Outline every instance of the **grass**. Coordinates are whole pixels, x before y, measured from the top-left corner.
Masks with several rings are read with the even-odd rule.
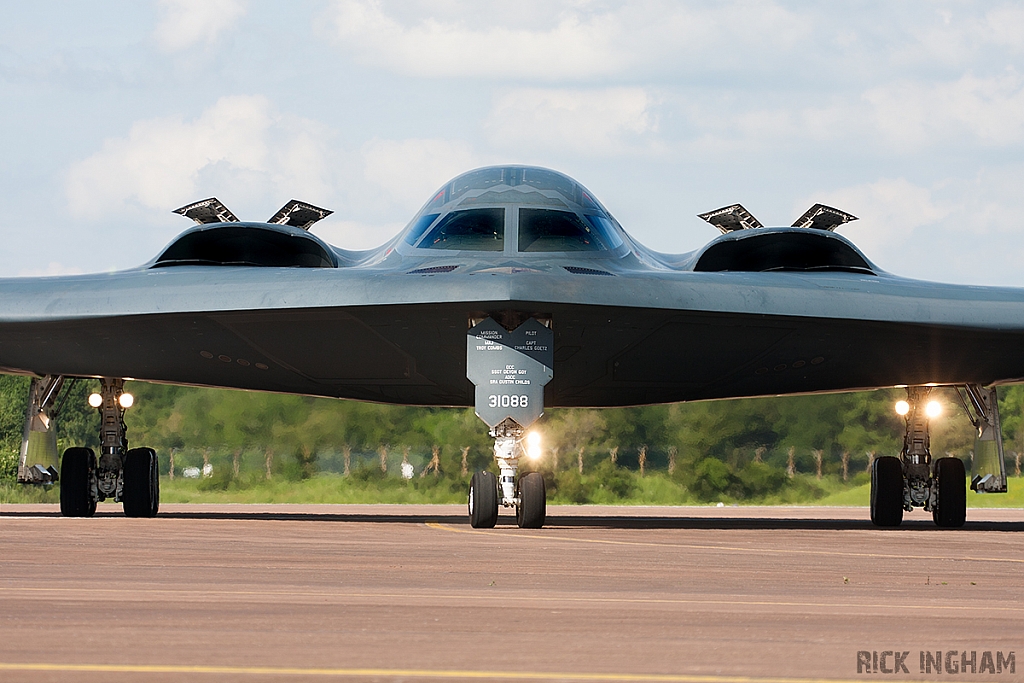
[[[378,479],[364,479],[324,473],[306,480],[292,481],[281,478],[244,487],[229,485],[225,487],[213,487],[208,484],[209,480],[192,480],[177,478],[173,482],[164,477],[161,481],[161,502],[172,503],[264,503],[353,504],[387,503],[408,504],[444,504],[465,502],[465,492],[454,490],[448,480],[436,480],[431,477],[407,481],[398,478]]]
[[[4,482],[0,482],[0,504],[5,503],[59,503],[59,487],[51,487],[33,486]]]
[[[254,479],[241,483],[215,479],[161,479],[161,503],[287,503],[366,504],[379,503],[402,504],[464,504],[468,484],[451,479],[418,478],[408,481],[395,477],[382,477],[370,471],[346,477],[337,474],[323,473],[308,479],[296,481],[280,477],[270,481]],[[719,500],[699,501],[677,481],[662,473],[651,473],[644,477],[632,473],[625,488],[613,490],[593,484],[581,489],[567,485],[553,491],[549,498],[552,504],[584,503],[614,505],[713,505],[720,502],[730,505],[810,505],[867,507],[869,499],[869,484],[847,486],[834,476],[816,480],[812,475],[798,475],[780,492],[752,500],[743,500],[722,496]],[[49,488],[0,483],[0,503],[59,503],[59,485]],[[968,508],[999,507],[1024,507],[1024,478],[1010,477],[1007,494],[968,494]]]
[[[1007,494],[980,494],[969,490],[967,502],[968,508],[1019,508],[1024,507],[1024,477],[1009,477],[1007,485],[1008,490]],[[865,484],[831,494],[811,504],[817,505],[832,506],[869,506],[870,484]]]

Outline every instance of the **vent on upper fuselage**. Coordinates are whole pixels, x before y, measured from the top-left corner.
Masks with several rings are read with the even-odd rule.
[[[425,267],[410,271],[406,274],[423,274],[423,275],[447,273],[451,272],[460,267],[460,265],[445,265],[441,266]]]
[[[603,270],[577,266],[563,266],[564,269],[573,274],[586,275],[614,276],[614,274]]]

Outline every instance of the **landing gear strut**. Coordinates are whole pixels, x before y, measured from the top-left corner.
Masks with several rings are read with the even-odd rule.
[[[496,524],[499,503],[506,508],[515,507],[518,526],[522,528],[542,528],[546,515],[546,493],[543,475],[535,472],[518,477],[519,459],[524,453],[524,429],[512,419],[507,419],[490,431],[494,441],[494,455],[501,473],[499,478],[486,471],[477,472],[472,478],[470,487],[469,508],[471,525],[475,528],[491,528]]]
[[[155,517],[159,507],[159,474],[157,454],[150,448],[129,449],[124,420],[125,410],[133,404],[132,396],[124,392],[124,380],[117,378],[102,378],[100,392],[90,396],[90,405],[98,409],[101,421],[99,458],[90,448],[75,447],[66,449],[62,458],[60,477],[61,485],[60,503],[62,515],[70,517],[89,517],[95,514],[97,503],[109,498],[122,503],[125,515],[131,517]]]
[[[872,466],[870,509],[872,523],[882,527],[895,527],[901,524],[904,511],[909,512],[918,507],[931,511],[935,522],[939,527],[952,528],[963,526],[966,516],[966,482],[964,465],[958,457],[944,457],[933,461],[930,452],[930,419],[928,398],[932,388],[924,386],[909,386],[907,390],[907,398],[899,412],[905,415],[906,429],[901,457],[884,456],[876,459]]]

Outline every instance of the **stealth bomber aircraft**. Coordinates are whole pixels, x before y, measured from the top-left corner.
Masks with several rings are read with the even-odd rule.
[[[109,274],[0,280],[0,371],[32,376],[19,478],[27,482],[54,481],[59,472],[31,463],[56,447],[53,425],[69,380],[100,377],[102,390],[90,398],[102,417],[100,453],[79,446],[64,451],[59,474],[63,515],[90,516],[101,499],[121,501],[128,516],[153,516],[159,505],[158,460],[152,448],[129,448],[122,418],[132,399],[123,389],[124,379],[290,393],[418,406],[472,406],[491,432],[500,476],[478,471],[470,484],[469,513],[474,527],[494,526],[500,505],[515,509],[520,527],[539,527],[545,522],[545,484],[538,473],[519,475],[519,461],[529,450],[525,432],[547,407],[605,407],[904,386],[906,430],[903,452],[873,461],[870,518],[881,526],[899,525],[905,511],[924,507],[940,526],[957,527],[965,520],[967,480],[961,459],[930,456],[928,392],[935,386],[955,386],[979,432],[970,486],[981,492],[1006,491],[995,386],[1024,379],[1024,290],[940,284],[906,279],[884,272],[834,229],[856,217],[818,204],[789,227],[764,227],[739,204],[700,215],[723,233],[698,251],[677,255],[658,253],[639,245],[587,189],[562,173],[530,166],[495,166],[471,171],[446,182],[393,240],[371,251],[350,251],[330,246],[308,230],[330,211],[292,200],[267,222],[243,222],[212,197],[177,210],[197,222],[143,267]]]

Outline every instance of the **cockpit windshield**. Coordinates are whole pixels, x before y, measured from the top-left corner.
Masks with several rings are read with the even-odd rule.
[[[505,210],[501,208],[483,208],[451,212],[440,221],[417,243],[419,248],[448,250],[499,251],[504,250],[504,222]],[[420,228],[426,230],[428,223]]]
[[[617,248],[623,242],[609,222],[588,216],[586,222],[573,212],[544,209],[521,208],[519,213],[518,248],[520,252],[559,252],[582,251],[603,251]]]
[[[626,237],[619,225],[585,188],[568,176],[547,169],[518,166],[497,166],[473,170],[455,178],[439,189],[420,211],[402,236],[403,248],[443,250],[532,253],[538,254],[596,252],[607,254],[625,249]]]

